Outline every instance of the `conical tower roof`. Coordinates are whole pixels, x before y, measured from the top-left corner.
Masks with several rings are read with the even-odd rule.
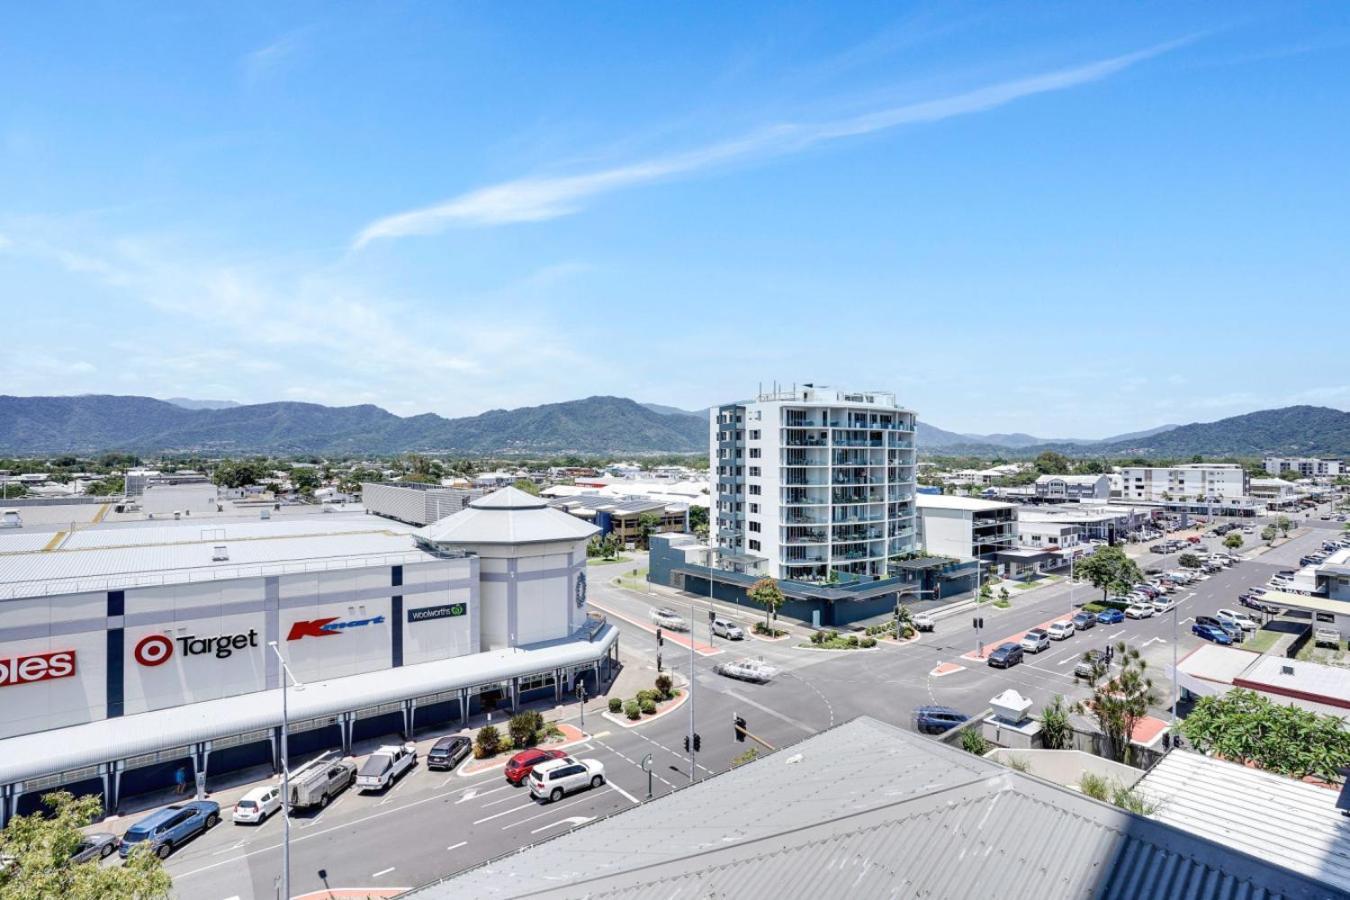
[[[418,539],[428,544],[450,546],[493,544],[514,545],[560,541],[584,540],[599,532],[597,527],[560,510],[550,507],[545,500],[513,487],[506,487],[471,502],[467,508],[428,525],[416,532]]]

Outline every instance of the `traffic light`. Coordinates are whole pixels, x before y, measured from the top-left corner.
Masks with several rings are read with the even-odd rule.
[[[973,626],[976,630],[980,630],[984,627],[983,618],[981,617],[973,617]]]
[[[737,742],[744,742],[747,724],[745,719],[737,715],[734,715],[734,729]]]
[[[708,611],[708,617],[709,625],[713,623],[716,617],[715,611],[711,607]]]
[[[690,737],[686,734],[683,739],[684,745],[684,751],[686,755],[690,753]]]
[[[695,732],[693,739],[693,748],[696,753],[701,751],[701,735]]]

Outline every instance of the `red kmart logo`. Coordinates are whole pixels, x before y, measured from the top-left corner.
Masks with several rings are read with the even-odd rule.
[[[294,622],[287,636],[287,641],[293,641],[308,637],[323,637],[336,636],[346,630],[385,623],[385,618],[383,615],[363,619],[340,621],[338,616],[314,620]]]

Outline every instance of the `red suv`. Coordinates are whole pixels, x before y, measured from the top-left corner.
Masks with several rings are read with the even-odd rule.
[[[536,766],[546,761],[566,757],[565,751],[559,750],[547,750],[532,748],[516,754],[510,758],[505,768],[505,776],[507,781],[515,785],[521,784],[531,773]]]

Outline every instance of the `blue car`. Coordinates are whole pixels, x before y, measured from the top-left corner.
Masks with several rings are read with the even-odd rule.
[[[219,803],[202,800],[173,805],[153,813],[135,824],[123,836],[119,850],[121,857],[125,859],[136,846],[147,843],[153,853],[161,859],[167,858],[176,848],[219,823]]]
[[[1120,610],[1116,608],[1109,608],[1097,613],[1097,623],[1106,625],[1123,622],[1124,618],[1124,613]]]
[[[913,720],[916,731],[926,734],[940,734],[968,720],[968,716],[953,708],[941,706],[921,706],[914,711]]]
[[[1206,624],[1200,623],[1192,624],[1192,633],[1206,640],[1223,645],[1231,645],[1233,641],[1229,634],[1221,628]]]

